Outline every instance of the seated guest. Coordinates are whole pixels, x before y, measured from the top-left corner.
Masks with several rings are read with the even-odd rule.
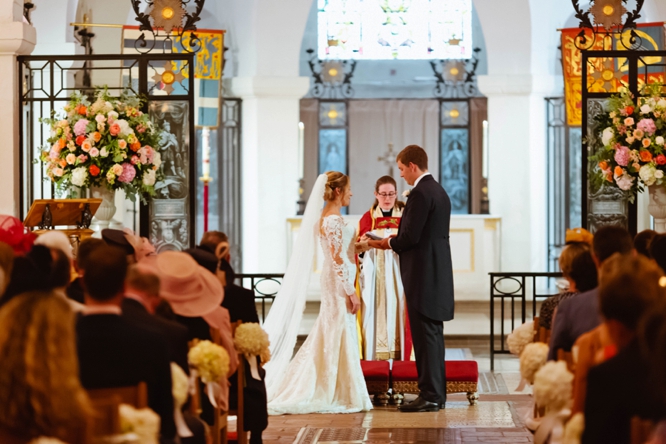
[[[218,279],[210,272],[198,264],[194,258],[183,252],[168,251],[157,255],[155,265],[162,284],[161,289],[161,296],[168,302],[176,315],[178,321],[188,328],[190,339],[210,340],[224,347],[229,355],[230,361],[230,366],[227,378],[235,373],[238,365],[238,358],[234,345],[228,311],[220,306],[224,296],[223,288]],[[228,407],[228,382],[223,380],[221,384],[222,390],[218,405],[225,411]],[[202,418],[212,424],[212,411],[206,408],[206,399],[202,396]]]
[[[563,301],[558,306],[554,321],[550,340],[548,360],[556,360],[558,348],[570,352],[575,341],[583,334],[597,327],[601,322],[599,311],[598,294],[597,287],[589,291]],[[615,226],[606,226],[599,229],[594,235],[592,246],[592,256],[598,268],[610,257],[616,253],[627,254],[633,251],[633,241],[627,229]]]
[[[102,246],[95,249],[89,256],[84,269],[83,282],[85,293],[85,309],[77,324],[77,340],[81,382],[86,389],[133,386],[145,381],[148,389],[148,406],[161,417],[161,442],[169,442],[175,438],[174,410],[171,373],[167,347],[163,338],[147,329],[141,328],[121,316],[121,306],[124,296],[124,283],[127,273],[127,256],[125,251],[109,246]]]
[[[119,248],[125,252],[128,264],[132,264],[136,262],[134,245],[129,240],[126,234],[123,230],[111,229],[102,229],[101,235],[103,240],[107,245]]]
[[[22,256],[26,254],[31,250],[36,237],[34,233],[28,231],[21,221],[14,216],[4,215],[0,215],[0,242],[6,243],[8,245],[12,248],[16,256]]]
[[[12,271],[14,259],[14,253],[12,248],[7,244],[3,242],[0,242],[0,295],[2,295],[7,287],[8,286]]]
[[[643,319],[639,328],[639,342],[644,358],[649,364],[650,370],[655,386],[654,388],[658,396],[662,399],[666,399],[666,301],[660,301]],[[666,421],[662,420],[656,427],[652,438],[648,444],[666,444]]]
[[[103,240],[95,238],[86,238],[79,245],[76,258],[73,265],[78,276],[68,285],[66,292],[68,297],[73,300],[80,303],[84,304],[84,293],[82,284],[83,271],[90,255],[96,248],[106,245]]]
[[[652,258],[650,251],[650,244],[657,232],[653,230],[648,229],[640,232],[634,237],[634,247],[638,253],[648,258]]]
[[[548,298],[542,305],[539,314],[539,325],[547,329],[551,329],[551,324],[553,313],[561,301],[565,300],[582,292],[586,292],[594,289],[597,285],[597,270],[587,244],[577,242],[566,245],[562,251],[559,260],[559,264],[564,277],[569,283],[569,290]]]
[[[59,250],[63,252],[71,262],[73,259],[73,253],[71,244],[68,237],[63,232],[57,231],[49,231],[38,236],[34,243],[36,245],[42,245],[47,247],[52,250]]]
[[[650,257],[653,258],[659,267],[666,272],[666,235],[662,234],[656,234],[653,238],[650,244]]]
[[[222,306],[226,308],[229,312],[232,323],[240,320],[245,323],[250,322],[259,323],[258,315],[255,303],[255,296],[253,291],[235,284],[235,272],[227,260],[223,259],[220,262],[219,269],[221,276],[222,284],[224,285],[225,295]]]
[[[51,281],[51,275],[53,267],[53,257],[49,248],[39,245],[31,247],[31,250],[22,256],[16,256],[14,259],[10,279],[4,293],[0,298],[0,306],[6,303],[19,294],[31,291],[47,291],[52,288]]]
[[[223,259],[230,260],[230,253],[228,236],[224,233],[220,231],[208,231],[203,235],[198,248],[204,249],[215,255],[219,259]]]
[[[123,317],[139,326],[147,328],[162,336],[166,342],[169,353],[169,359],[181,367],[188,374],[189,368],[187,356],[189,350],[188,343],[188,333],[187,328],[177,322],[167,320],[154,315],[155,309],[161,300],[160,293],[160,279],[151,267],[138,263],[129,267],[126,282],[125,297],[122,302],[121,308]]]
[[[40,436],[55,438],[71,444],[84,444],[88,442],[88,421],[92,412],[87,396],[78,379],[78,366],[75,343],[73,314],[66,302],[53,294],[41,292],[28,292],[15,297],[0,309],[0,358],[3,367],[0,373],[0,442],[25,444]]]
[[[600,271],[599,307],[611,340],[619,352],[599,365],[590,369],[587,380],[587,390],[584,409],[585,427],[582,439],[583,444],[611,443],[622,444],[631,442],[631,420],[635,415],[645,419],[658,420],[664,417],[664,400],[655,395],[649,360],[642,355],[637,336],[638,325],[642,317],[655,308],[659,302],[666,299],[665,289],[659,283],[664,273],[653,262],[642,256],[614,255],[603,264]]]
[[[53,263],[51,275],[51,284],[53,293],[67,301],[71,309],[75,312],[83,311],[84,305],[67,297],[66,290],[71,281],[72,271],[72,265],[71,260],[61,249],[52,249],[51,252],[53,259]]]

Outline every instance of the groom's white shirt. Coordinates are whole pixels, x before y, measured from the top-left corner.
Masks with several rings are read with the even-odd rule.
[[[431,174],[430,172],[426,172],[417,178],[412,187],[412,189],[417,186],[421,179],[428,175],[432,175]],[[389,248],[393,248],[391,246],[391,241],[389,238],[388,242]]]

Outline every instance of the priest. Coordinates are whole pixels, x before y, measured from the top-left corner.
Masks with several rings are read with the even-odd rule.
[[[404,333],[408,328],[407,316],[397,254],[390,250],[380,250],[372,249],[359,256],[358,261],[360,269],[358,284],[362,302],[362,307],[358,314],[360,335],[359,335],[361,358],[365,360],[409,360],[411,353],[411,338]],[[383,176],[377,180],[375,187],[375,201],[370,210],[364,214],[359,223],[359,237],[361,241],[371,238],[384,238],[397,234],[403,209],[405,204],[397,199],[397,188],[395,180],[389,176]]]

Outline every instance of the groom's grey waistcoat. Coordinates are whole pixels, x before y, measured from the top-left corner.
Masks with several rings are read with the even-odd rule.
[[[453,319],[454,311],[454,294],[452,264],[449,237],[451,206],[449,196],[430,174],[422,178],[416,187],[411,190],[402,216],[398,235],[390,241],[391,247],[400,257],[400,265],[407,303],[410,310],[416,310],[426,317],[438,321],[447,321]]]

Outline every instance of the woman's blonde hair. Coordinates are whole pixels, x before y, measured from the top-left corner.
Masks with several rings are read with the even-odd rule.
[[[341,172],[334,171],[330,171],[325,173],[328,178],[324,194],[325,201],[333,201],[337,199],[338,195],[336,195],[335,190],[339,189],[341,194],[349,184],[349,177]]]
[[[79,381],[78,361],[75,340],[74,316],[67,302],[53,293],[35,291],[22,294],[10,301],[0,309],[0,360],[2,367],[0,374],[0,428],[29,440],[41,436],[55,437],[69,442],[73,436],[79,436],[86,427],[91,410],[88,398]]]

